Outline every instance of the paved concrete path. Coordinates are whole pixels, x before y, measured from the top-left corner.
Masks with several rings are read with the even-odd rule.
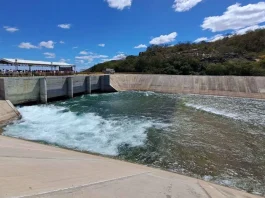
[[[25,141],[2,136],[0,136],[0,197],[37,197],[41,198],[46,197],[57,197],[66,198],[70,197],[97,198],[170,198],[206,198],[241,197],[245,198],[258,197],[243,192],[209,183],[188,177],[138,165],[102,157],[62,149]]]

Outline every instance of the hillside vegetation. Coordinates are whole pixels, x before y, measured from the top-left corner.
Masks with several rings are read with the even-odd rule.
[[[138,56],[127,56],[127,58],[123,60],[115,60],[95,65],[95,66],[87,70],[91,72],[100,72],[107,68],[113,68],[117,72],[126,72],[156,74],[196,75],[230,75],[247,76],[251,75],[256,76],[265,76],[265,30],[256,30],[243,35],[228,36],[221,40],[214,42],[188,43],[180,43],[174,46],[154,46],[156,45],[149,46],[145,52],[141,52]]]

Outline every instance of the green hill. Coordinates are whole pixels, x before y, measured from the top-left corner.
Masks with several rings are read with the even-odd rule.
[[[157,74],[197,75],[242,75],[247,76],[251,75],[258,76],[265,76],[265,30],[257,30],[255,31],[249,32],[243,35],[227,35],[224,39],[214,42],[188,43],[180,43],[174,46],[154,46],[156,45],[149,46],[145,52],[141,52],[138,56],[129,56],[123,60],[115,60],[99,64],[96,65],[85,71],[96,72],[100,72],[107,68],[113,68],[117,72],[125,72]]]

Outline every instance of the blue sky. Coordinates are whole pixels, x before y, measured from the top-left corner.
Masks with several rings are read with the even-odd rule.
[[[140,51],[144,51],[146,46],[153,44],[175,44],[179,42],[202,40],[210,41],[221,39],[223,34],[230,33],[244,34],[249,29],[265,28],[264,24],[265,20],[265,2],[250,0],[88,0],[27,0],[23,1],[13,0],[2,0],[0,10],[0,57],[38,60],[57,61],[63,61],[76,64],[79,69],[87,68],[97,63],[113,59],[118,59],[123,58],[127,55],[137,55]]]

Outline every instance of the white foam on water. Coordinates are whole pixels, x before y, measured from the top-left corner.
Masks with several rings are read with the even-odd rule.
[[[237,114],[233,113],[223,110],[217,109],[212,107],[202,106],[204,105],[199,105],[188,103],[184,104],[189,107],[195,108],[195,109],[204,111],[210,113],[223,116],[235,119],[237,119],[240,117]]]
[[[149,91],[145,91],[147,92],[143,92],[145,96],[147,96],[148,98],[148,96],[156,94],[155,92]]]
[[[189,96],[191,95],[183,97],[186,102],[186,106],[188,106],[200,110],[214,114],[242,121],[252,124],[259,127],[265,127],[265,104],[264,100],[249,99],[243,98],[234,98],[214,96]]]
[[[46,105],[42,106],[33,106],[23,107],[18,109],[22,115],[22,120],[6,127],[5,128],[4,135],[35,141],[43,141],[48,143],[82,151],[86,151],[110,155],[118,155],[118,147],[122,144],[128,144],[131,146],[139,146],[143,145],[147,137],[146,130],[151,127],[164,127],[164,125],[152,120],[145,118],[131,118],[127,117],[104,119],[104,118],[93,113],[88,113],[80,115],[70,111],[67,108],[50,105]]]

